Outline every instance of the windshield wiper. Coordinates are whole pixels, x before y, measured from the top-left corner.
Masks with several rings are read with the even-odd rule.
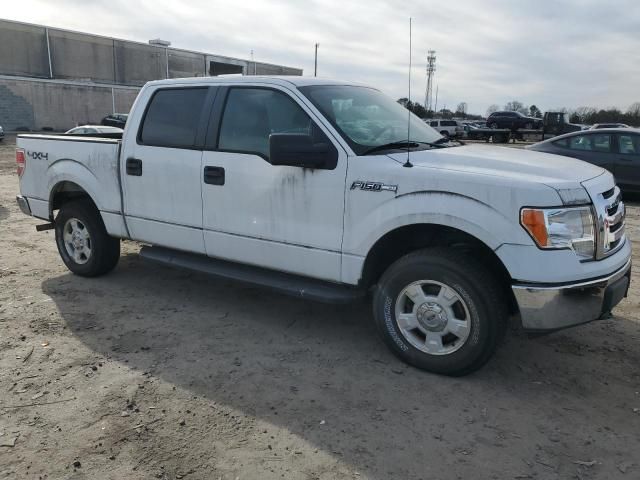
[[[380,145],[372,147],[365,151],[364,151],[362,155],[366,155],[380,151],[384,150],[393,149],[408,149],[418,147],[422,145],[427,145],[433,147],[441,147],[433,143],[417,141],[404,141],[398,141]]]

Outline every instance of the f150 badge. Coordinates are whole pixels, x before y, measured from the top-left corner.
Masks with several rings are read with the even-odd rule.
[[[357,180],[352,183],[350,190],[358,189],[366,191],[372,191],[376,192],[385,191],[390,191],[396,193],[398,188],[398,185],[391,185],[378,182],[363,181]]]

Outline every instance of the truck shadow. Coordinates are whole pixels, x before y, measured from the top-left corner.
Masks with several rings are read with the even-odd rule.
[[[474,461],[465,461],[466,452],[491,455],[496,466],[487,468],[507,478],[520,472],[523,464],[517,456],[529,442],[549,443],[541,432],[590,418],[585,434],[592,434],[601,426],[595,414],[601,404],[613,403],[614,394],[607,388],[594,387],[593,377],[622,375],[619,363],[610,367],[596,359],[587,362],[580,352],[582,343],[571,333],[532,339],[512,336],[485,369],[465,378],[438,377],[406,366],[390,354],[374,332],[368,304],[337,306],[317,304],[187,272],[143,263],[137,255],[126,255],[112,274],[92,281],[68,274],[42,282],[43,292],[52,298],[70,331],[91,350],[138,371],[148,372],[161,380],[283,428],[373,478],[388,478],[391,471],[400,478],[420,477],[440,471],[435,466],[448,457],[447,463],[463,459],[456,472],[467,478],[474,478]],[[599,415],[613,427],[626,428],[615,420],[615,411]],[[599,401],[585,402],[585,397],[595,397]],[[593,375],[598,368],[607,372]]]

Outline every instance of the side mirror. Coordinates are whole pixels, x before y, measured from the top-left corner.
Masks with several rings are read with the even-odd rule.
[[[269,162],[273,165],[277,165],[294,166],[308,168],[334,168],[337,162],[337,152],[333,146],[328,143],[314,143],[312,137],[306,134],[274,133],[269,136]]]

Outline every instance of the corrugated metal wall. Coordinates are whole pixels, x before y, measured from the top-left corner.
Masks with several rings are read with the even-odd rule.
[[[148,81],[158,79],[201,76],[209,74],[209,61],[241,66],[245,75],[302,75],[302,70],[294,68],[195,52],[154,46],[136,42],[115,39],[88,34],[0,20],[0,74],[60,79],[78,80],[123,85],[140,86]],[[48,66],[51,58],[51,70]]]
[[[0,115],[0,124],[8,131],[19,129],[39,130],[46,128],[65,130],[78,124],[95,123],[114,110],[119,113],[128,113],[140,87],[148,81],[160,79],[204,76],[225,70],[225,68],[211,68],[214,63],[219,67],[230,66],[232,71],[249,75],[302,75],[302,70],[288,67],[157,46],[16,22],[0,20]]]

